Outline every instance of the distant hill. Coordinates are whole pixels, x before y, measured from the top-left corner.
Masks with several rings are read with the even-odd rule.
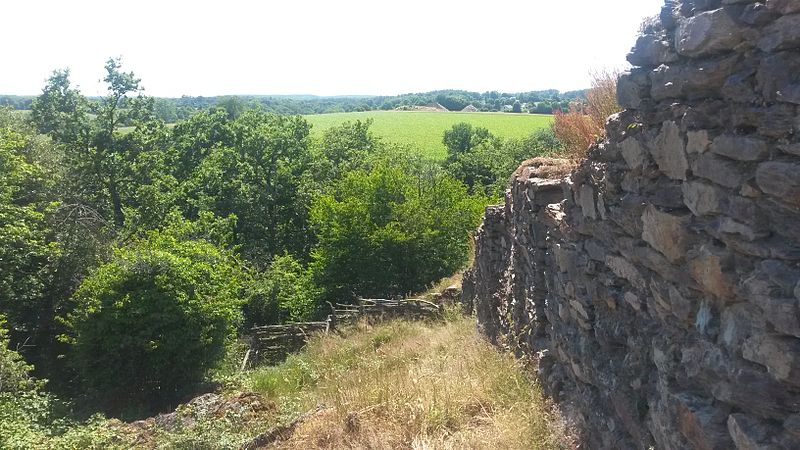
[[[491,91],[481,93],[461,90],[443,90],[420,93],[411,93],[393,96],[374,96],[354,95],[332,96],[300,95],[269,95],[205,96],[184,96],[176,98],[156,98],[155,107],[157,115],[166,122],[170,123],[187,118],[198,111],[218,106],[225,108],[233,114],[247,109],[256,108],[279,114],[293,115],[398,110],[411,110],[436,104],[449,111],[461,111],[469,105],[482,112],[496,112],[509,110],[516,101],[520,102],[523,112],[549,114],[556,110],[565,110],[571,101],[585,98],[585,90],[565,92],[551,89],[545,90],[514,93]],[[0,106],[6,106],[20,110],[30,109],[34,96],[0,95]]]

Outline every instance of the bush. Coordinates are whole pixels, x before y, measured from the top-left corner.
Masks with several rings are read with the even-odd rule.
[[[342,301],[358,295],[366,297],[398,296],[423,289],[431,282],[452,274],[466,262],[469,250],[469,233],[477,226],[486,201],[485,197],[468,195],[464,184],[430,167],[382,163],[375,166],[371,172],[357,171],[350,173],[335,186],[334,194],[320,196],[312,207],[311,218],[319,242],[312,254],[315,277],[328,299]]]
[[[301,321],[309,319],[316,310],[319,293],[311,278],[311,274],[291,255],[285,254],[274,259],[266,273],[257,275],[249,286],[246,296],[248,300],[244,307],[246,326],[276,324],[288,321]]]
[[[75,295],[77,307],[67,320],[73,332],[73,362],[90,393],[112,401],[110,409],[130,401],[144,407],[149,400],[151,408],[172,401],[185,390],[203,379],[205,373],[223,357],[227,342],[232,336],[238,318],[241,275],[231,255],[206,240],[185,240],[180,238],[192,228],[181,225],[172,229],[152,233],[128,246],[116,250],[111,261],[95,270],[81,285]]]
[[[599,71],[591,73],[592,87],[587,92],[587,100],[585,104],[577,103],[571,103],[568,113],[554,112],[555,119],[552,126],[554,132],[563,145],[566,155],[575,160],[583,158],[591,145],[605,136],[605,122],[607,117],[621,111],[616,99],[616,83],[619,73],[614,71]]]

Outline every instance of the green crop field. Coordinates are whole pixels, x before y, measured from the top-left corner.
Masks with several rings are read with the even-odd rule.
[[[346,121],[365,120],[369,118],[374,120],[372,130],[376,135],[398,143],[411,144],[421,149],[430,156],[440,158],[445,156],[446,150],[442,142],[443,132],[457,123],[465,122],[475,126],[485,127],[493,134],[502,138],[522,138],[541,128],[549,127],[553,119],[550,115],[494,113],[426,112],[404,111],[370,111],[372,112],[338,113],[303,116],[313,125],[312,134],[318,135],[323,130]]]

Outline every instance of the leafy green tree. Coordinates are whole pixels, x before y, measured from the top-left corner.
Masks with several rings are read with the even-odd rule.
[[[512,112],[515,113],[521,113],[522,111],[521,104],[519,100],[515,100],[513,104],[512,105]]]
[[[337,179],[347,172],[364,167],[370,155],[374,153],[378,146],[377,140],[370,130],[373,120],[368,119],[364,121],[345,122],[340,125],[329,128],[324,131],[320,145],[320,154],[317,159],[317,163],[327,162],[331,167],[321,167],[316,170],[323,170],[329,175],[327,179]]]
[[[219,216],[235,215],[238,219],[237,230],[237,242],[245,256],[252,261],[268,262],[273,255],[286,251],[298,255],[307,254],[308,239],[307,214],[312,193],[306,190],[311,157],[308,144],[309,124],[299,116],[289,117],[248,111],[229,125],[232,136],[230,146],[214,145],[184,185],[185,201],[194,211],[209,211]]]
[[[121,136],[119,129],[124,125],[142,127],[155,121],[154,100],[141,95],[140,80],[131,72],[122,72],[119,58],[110,58],[105,65],[106,73],[104,80],[108,87],[108,94],[95,104],[91,103],[78,92],[70,87],[68,70],[54,72],[48,81],[41,95],[34,101],[32,118],[41,132],[49,134],[63,149],[64,163],[67,167],[65,179],[70,203],[77,203],[93,209],[102,217],[108,217],[116,229],[121,229],[125,223],[125,208],[134,206],[132,200],[136,198],[138,185],[145,184],[147,180],[142,180],[138,158],[142,153],[134,138]],[[144,178],[154,175],[148,172]]]
[[[54,270],[53,261],[58,258],[61,250],[47,221],[58,205],[48,200],[49,181],[43,168],[29,159],[27,152],[31,144],[29,137],[7,128],[0,128],[0,183],[0,314],[6,315],[12,328],[16,342],[33,338],[38,332],[41,317],[49,309],[45,300],[48,283],[52,279]]]
[[[451,129],[445,131],[443,135],[443,142],[447,149],[448,153],[448,159],[457,157],[457,155],[469,152],[472,148],[486,141],[495,139],[487,129],[483,127],[475,127],[463,121],[452,126]]]
[[[87,388],[113,409],[132,402],[158,406],[175,400],[181,393],[203,379],[204,374],[220,361],[239,317],[241,285],[242,276],[237,263],[228,251],[203,238],[186,239],[197,234],[200,227],[179,220],[169,228],[148,233],[146,237],[116,249],[111,260],[94,271],[82,283],[75,295],[78,307],[66,318],[71,330],[70,341],[73,345],[72,360]]]
[[[369,172],[359,170],[349,173],[336,185],[333,193],[319,197],[312,208],[311,216],[319,243],[314,250],[312,268],[326,298],[338,300],[351,299],[355,296],[396,296],[423,289],[428,284],[459,269],[466,261],[468,254],[468,234],[477,224],[486,199],[467,195],[465,186],[439,171],[411,171],[409,167],[383,163],[376,166]]]
[[[268,270],[262,274],[256,274],[245,295],[248,300],[244,307],[246,326],[275,324],[290,321],[298,321],[307,320],[312,317],[318,306],[319,290],[313,282],[311,272],[303,267],[299,261],[290,255],[284,254],[274,258]]]

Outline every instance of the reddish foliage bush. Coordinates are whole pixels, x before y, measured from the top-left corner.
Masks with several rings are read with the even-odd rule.
[[[571,103],[568,113],[554,112],[555,118],[552,128],[554,132],[563,145],[567,156],[572,159],[580,159],[584,157],[587,150],[593,143],[605,136],[605,122],[608,116],[620,111],[616,98],[616,81],[619,73],[615,71],[598,71],[592,73],[592,86],[587,93],[586,103]]]

